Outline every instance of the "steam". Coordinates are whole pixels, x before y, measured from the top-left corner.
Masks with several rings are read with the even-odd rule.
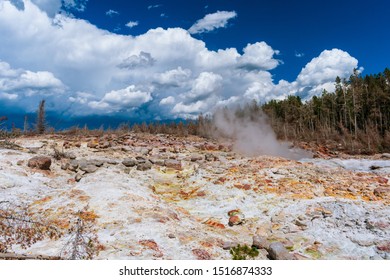
[[[273,130],[268,121],[268,117],[263,113],[259,107],[250,108],[246,107],[245,109],[237,108],[235,110],[227,109],[219,109],[214,113],[212,121],[216,129],[213,135],[219,138],[225,139],[227,138],[233,141],[233,150],[246,156],[254,156],[265,155],[282,157],[295,160],[312,157],[310,153],[304,150],[296,148],[290,148],[291,143],[278,141],[276,135]]]

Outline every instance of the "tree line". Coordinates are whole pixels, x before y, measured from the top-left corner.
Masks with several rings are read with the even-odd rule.
[[[320,144],[328,144],[350,153],[369,154],[379,152],[390,151],[390,69],[386,68],[382,73],[363,76],[356,71],[347,79],[335,78],[335,92],[328,92],[324,90],[321,96],[314,96],[304,103],[299,96],[289,96],[285,99],[279,101],[273,100],[260,106],[268,116],[271,124],[279,138],[292,141],[314,141]]]

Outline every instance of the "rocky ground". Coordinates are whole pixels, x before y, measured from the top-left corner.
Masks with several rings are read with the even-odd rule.
[[[58,256],[71,237],[76,216],[92,223],[91,231],[95,234],[97,243],[95,259],[231,259],[230,248],[240,244],[254,245],[260,249],[259,259],[390,259],[390,154],[377,155],[370,159],[328,158],[321,150],[316,159],[303,159],[299,161],[267,156],[244,157],[231,151],[230,146],[195,137],[183,138],[163,135],[131,134],[119,135],[107,134],[100,137],[52,135],[15,139],[12,145],[4,145],[0,150],[0,201],[6,201],[15,205],[26,205],[33,218],[48,222],[62,232],[61,237],[54,239],[46,238],[25,249],[17,245],[12,246],[12,251],[18,253]]]

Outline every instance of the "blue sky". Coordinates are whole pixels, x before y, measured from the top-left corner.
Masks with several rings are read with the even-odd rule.
[[[388,26],[389,2],[384,0],[361,1],[299,1],[199,0],[195,1],[53,0],[0,0],[0,35],[3,39],[0,48],[0,95],[1,115],[16,113],[34,112],[40,99],[47,100],[48,110],[75,117],[84,117],[93,115],[145,119],[161,119],[190,118],[202,113],[212,112],[215,107],[255,100],[263,102],[273,99],[281,99],[289,95],[298,95],[309,98],[321,93],[323,89],[332,90],[335,76],[348,77],[356,67],[364,74],[377,73],[390,66],[390,30]]]

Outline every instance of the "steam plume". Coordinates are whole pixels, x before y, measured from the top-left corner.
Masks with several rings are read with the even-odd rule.
[[[255,104],[245,106],[244,109],[238,107],[235,109],[217,109],[213,116],[213,124],[216,128],[214,134],[218,138],[227,138],[233,140],[233,149],[238,152],[246,156],[253,156],[266,155],[283,157],[296,160],[307,157],[311,157],[310,153],[300,149],[290,149],[291,143],[283,142],[278,141],[274,132],[268,121],[268,117],[264,114],[258,106]]]

